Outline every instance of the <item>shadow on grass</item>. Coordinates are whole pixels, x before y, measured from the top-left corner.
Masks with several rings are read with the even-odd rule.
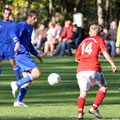
[[[54,118],[47,118],[41,117],[43,118],[31,118],[33,117],[25,118],[14,118],[16,117],[12,118],[13,117],[9,118],[3,118],[1,119],[0,117],[0,120],[79,120],[76,118],[56,118],[58,117]],[[120,118],[120,117],[117,117],[113,118],[104,118],[101,120],[119,120]],[[96,118],[84,118],[84,120],[99,120]]]
[[[39,118],[31,118],[33,117],[25,118],[14,118],[16,117],[12,118],[13,117],[9,118],[2,118],[2,120],[77,120],[77,118],[41,118],[43,117]],[[93,120],[91,119],[85,119],[88,120]],[[0,120],[1,120],[1,119],[0,118]]]

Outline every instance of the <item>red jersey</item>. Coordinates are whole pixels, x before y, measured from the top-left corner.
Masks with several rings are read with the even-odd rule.
[[[99,71],[101,72],[102,70],[100,66],[100,63],[98,61],[98,56],[100,51],[105,52],[103,51],[107,51],[105,46],[105,42],[101,37],[97,36],[90,36],[92,37],[88,37],[82,41],[82,42],[79,46],[76,53],[75,58],[75,59],[79,61],[78,67],[77,69],[77,73],[81,71]]]

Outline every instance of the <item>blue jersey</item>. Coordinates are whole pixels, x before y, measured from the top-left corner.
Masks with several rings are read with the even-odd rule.
[[[32,26],[31,26],[26,22],[20,22],[15,25],[14,26],[11,31],[10,34],[12,38],[12,40],[13,40],[15,44],[19,42],[20,43],[20,47],[16,52],[16,54],[25,53],[25,52],[29,52],[34,55],[36,56],[38,53],[34,48],[31,42],[31,37],[33,29]]]
[[[12,43],[12,40],[10,36],[10,32],[12,28],[16,23],[15,22],[10,20],[9,22],[5,22],[2,20],[0,20],[0,43],[4,43],[7,44]]]

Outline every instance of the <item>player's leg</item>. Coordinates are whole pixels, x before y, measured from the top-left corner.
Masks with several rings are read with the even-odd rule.
[[[22,85],[20,89],[19,93],[15,102],[14,103],[15,108],[17,106],[29,107],[21,101],[23,100],[23,99],[26,94],[29,87],[32,82],[33,81],[31,81],[27,83]],[[30,70],[30,72],[24,72],[22,73],[24,77],[25,78],[31,74],[35,80],[36,79],[40,76],[40,70],[37,68],[33,68],[35,69]]]
[[[89,80],[90,82],[89,77],[89,72],[83,71],[85,72],[81,72],[77,73],[77,79],[80,90],[80,95],[78,99],[78,118],[81,119],[83,118],[84,112],[85,99],[87,95],[87,92],[90,88],[90,84]]]
[[[14,71],[18,81],[19,79],[20,81],[21,77],[20,74],[19,69],[16,65],[14,58],[14,47],[13,49],[12,44],[6,44],[4,47],[4,55],[7,61],[8,59]]]
[[[17,80],[20,80],[21,78],[20,72],[18,67],[17,67],[14,59],[11,59],[9,60],[15,74],[17,78]]]
[[[17,97],[15,102],[14,103],[14,107],[18,107],[16,106],[23,107],[29,107],[27,105],[22,102],[26,94],[28,89],[31,82],[27,83],[21,86],[19,92],[18,96]],[[31,73],[28,72],[24,72],[22,73],[23,77],[25,77]]]
[[[99,118],[101,118],[103,117],[99,114],[98,107],[100,105],[104,98],[107,91],[107,83],[105,79],[103,74],[100,72],[96,72],[96,77],[95,75],[96,82],[100,87],[100,88],[97,94],[94,102],[92,106],[89,111],[89,113],[93,114],[94,115]]]
[[[37,67],[33,68],[31,71],[30,69],[30,74],[20,80],[16,82],[16,85],[19,87],[27,83],[31,82],[31,81],[36,79],[40,77],[41,74],[39,69],[40,68]]]
[[[37,65],[33,59],[29,54],[27,51],[26,53],[22,54],[20,54],[15,57],[17,65],[19,65],[19,67],[22,73],[28,71],[30,72],[30,74],[20,80],[16,82],[16,81],[11,82],[12,92],[12,93],[15,98],[16,91],[17,93],[18,88],[25,84],[30,82],[34,79],[37,79],[40,75],[41,74],[39,69],[38,69]],[[22,60],[23,58],[24,60],[25,61]]]
[[[1,67],[2,69],[2,61],[4,58],[4,44],[1,44],[0,42],[0,75],[2,71]]]
[[[0,75],[1,73],[2,69],[1,71],[2,64],[2,60],[0,60]]]
[[[79,119],[83,118],[84,112],[83,113],[85,103],[85,99],[87,95],[87,91],[83,90],[80,90],[80,95],[78,99],[78,118],[81,118]]]
[[[33,68],[30,72],[32,73],[28,75],[20,80],[16,82],[11,82],[12,92],[12,93],[15,98],[16,91],[17,93],[18,88],[27,83],[28,83],[27,86],[28,87],[30,85],[31,81],[40,77],[40,73],[41,74],[39,69],[38,68],[37,66],[36,68]]]

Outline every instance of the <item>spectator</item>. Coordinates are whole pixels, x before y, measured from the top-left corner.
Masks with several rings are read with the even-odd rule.
[[[63,30],[63,29],[60,23],[58,23],[60,22],[56,23],[55,27],[56,29],[55,38],[58,43],[58,40]]]
[[[76,23],[74,26],[73,24],[72,36],[70,40],[69,39],[69,43],[74,44],[72,45],[76,44],[75,45],[76,51],[83,38],[83,32],[81,28],[82,27],[77,27]]]
[[[68,51],[68,55],[71,56],[72,54],[71,47],[68,41],[71,37],[72,35],[72,24],[70,20],[66,20],[68,21],[65,21],[65,26],[63,27],[63,31],[61,35],[60,34],[59,42],[61,43],[58,44],[56,52],[55,51],[54,56],[56,56],[60,54],[62,56],[66,55],[65,54],[65,50],[67,45]]]
[[[42,53],[41,47],[45,45],[44,44],[47,39],[47,27],[46,29],[44,24],[40,24],[38,29],[36,31],[36,38],[34,44],[37,44],[37,51],[40,53]]]
[[[34,44],[36,31],[34,27],[32,33],[31,38],[31,42],[33,46]]]
[[[110,30],[108,32],[106,36],[106,40],[108,36],[110,39],[110,40],[106,45],[107,50],[110,45],[111,49],[111,54],[112,58],[115,58],[116,56],[116,43],[117,29],[117,25],[116,21],[112,21]]]
[[[45,43],[44,50],[44,54],[41,56],[47,56],[47,54],[49,50],[50,47],[51,55],[52,57],[54,49],[55,39],[55,24],[53,22],[49,22],[49,28],[47,32],[47,41]]]

